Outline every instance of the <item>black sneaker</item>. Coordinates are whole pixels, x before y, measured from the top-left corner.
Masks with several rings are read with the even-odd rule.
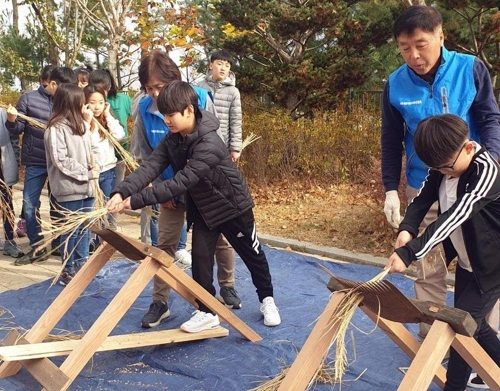
[[[220,293],[221,297],[220,300],[226,307],[234,309],[241,309],[242,305],[241,300],[238,296],[236,291],[234,287],[229,286],[225,286],[220,289]]]
[[[489,387],[488,387],[477,373],[471,373],[469,380],[467,384],[467,387],[479,389],[489,389]]]
[[[48,249],[44,248],[38,251],[34,249],[31,250],[23,256],[15,261],[15,266],[27,265],[31,263],[37,263],[47,260],[50,255],[47,251],[47,250]]]
[[[59,284],[63,286],[65,286],[69,284],[71,282],[75,275],[75,273],[68,272],[64,272],[60,275],[59,280]]]
[[[150,328],[158,326],[162,321],[170,316],[170,312],[167,304],[159,301],[154,301],[150,306],[148,311],[142,319],[141,322],[141,327],[146,328]]]

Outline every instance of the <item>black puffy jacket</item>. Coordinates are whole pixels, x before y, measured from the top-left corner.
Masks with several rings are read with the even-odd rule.
[[[177,133],[169,133],[155,149],[148,159],[143,160],[139,168],[130,175],[113,190],[111,196],[115,193],[120,193],[124,199],[131,196],[131,205],[134,210],[149,205],[166,202],[179,195],[187,193],[187,215],[188,227],[192,224],[196,213],[200,213],[208,227],[212,229],[243,214],[254,206],[248,187],[240,172],[230,158],[228,150],[223,141],[217,133],[219,122],[214,115],[201,109],[201,116],[197,118],[197,124],[192,133],[184,137]],[[151,187],[147,187],[170,163],[174,169],[174,178],[162,182]]]
[[[16,136],[23,134],[22,150],[21,155],[21,164],[25,165],[46,166],[46,161],[44,141],[44,130],[31,125],[26,121],[18,117],[14,123],[6,121],[6,126],[12,136]],[[51,95],[47,93],[44,87],[40,86],[37,90],[31,91],[23,94],[16,105],[16,109],[20,113],[46,124],[52,112],[52,100]]]

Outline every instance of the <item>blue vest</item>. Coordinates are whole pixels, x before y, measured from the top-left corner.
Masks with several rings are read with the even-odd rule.
[[[428,170],[415,152],[413,140],[418,123],[429,116],[450,113],[461,117],[469,125],[471,139],[480,142],[476,125],[472,120],[471,106],[477,93],[474,81],[474,56],[449,51],[442,47],[442,63],[438,69],[432,85],[420,78],[405,64],[389,76],[389,96],[390,104],[400,112],[405,122],[405,135],[404,139],[406,155],[406,176],[408,185],[415,188],[420,188],[427,175]]]
[[[169,134],[169,128],[164,122],[163,116],[159,111],[151,112],[150,110],[153,100],[149,95],[139,101],[139,109],[144,125],[146,136],[150,146],[154,150],[163,138]],[[201,108],[206,108],[207,98],[208,96],[213,102],[213,98],[210,92],[200,87],[193,86],[193,88],[196,92],[198,96],[198,106]],[[169,165],[162,173],[161,175],[164,180],[171,179],[174,177],[174,172],[172,166]]]

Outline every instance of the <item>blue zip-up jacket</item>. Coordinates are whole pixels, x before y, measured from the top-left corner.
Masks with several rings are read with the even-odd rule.
[[[145,96],[139,103],[139,112],[141,116],[144,127],[144,132],[148,143],[151,148],[151,152],[155,149],[163,138],[169,134],[169,128],[164,122],[163,116],[155,107],[152,111],[153,99],[149,96]],[[213,101],[210,92],[200,87],[193,87],[198,96],[198,106],[204,109],[207,105],[207,96]],[[174,176],[174,169],[170,165],[162,172],[161,177],[165,180],[172,179]]]
[[[386,191],[397,190],[399,186],[402,163],[403,145],[406,157],[406,174],[407,184],[414,188],[420,188],[426,177],[428,170],[414,151],[413,139],[418,123],[429,116],[449,113],[457,115],[466,121],[471,131],[471,139],[480,142],[497,160],[500,155],[500,112],[494,96],[490,78],[486,66],[476,57],[447,50],[443,46],[440,65],[436,73],[432,84],[424,80],[405,64],[391,74],[384,90],[382,109],[381,147],[382,151],[382,178]]]

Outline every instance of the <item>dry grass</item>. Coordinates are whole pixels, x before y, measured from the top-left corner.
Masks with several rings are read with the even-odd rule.
[[[256,205],[254,212],[258,228],[258,232],[313,243],[317,245],[338,247],[350,251],[373,254],[379,256],[389,256],[393,249],[393,242],[395,238],[395,232],[388,224],[383,213],[383,202],[374,197],[375,185],[353,184],[328,185],[311,183],[290,182],[284,181],[262,188],[251,184],[251,189]]]

